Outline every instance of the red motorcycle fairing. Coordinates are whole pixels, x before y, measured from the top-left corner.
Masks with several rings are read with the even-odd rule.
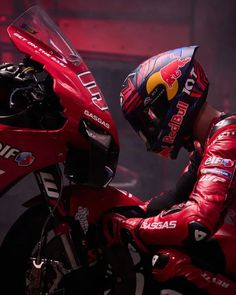
[[[118,133],[101,91],[95,81],[95,80],[80,56],[63,37],[58,29],[47,16],[39,7],[35,6],[28,10],[8,27],[8,33],[11,40],[21,52],[31,57],[31,59],[43,65],[45,71],[49,73],[53,80],[53,90],[60,100],[66,120],[65,124],[60,129],[54,130],[43,130],[18,127],[0,124],[0,191],[3,191],[18,179],[32,172],[59,162],[65,161],[68,145],[82,149],[88,149],[89,143],[79,131],[79,125],[82,119],[85,119],[111,136],[117,146],[119,146]]]
[[[0,145],[0,190],[2,191],[17,180],[22,177],[45,166],[48,166],[52,163],[64,162],[66,150],[65,145],[63,148],[63,141],[59,134],[55,132],[47,131],[24,129],[4,125],[0,125],[0,134],[1,138]],[[44,153],[41,153],[43,149]]]
[[[143,211],[142,206],[144,206],[144,202],[130,193],[123,191],[111,186],[104,188],[99,189],[85,186],[73,185],[64,188],[63,196],[66,198],[69,197],[69,205],[68,214],[72,217],[76,219],[77,214],[82,210],[86,213],[86,217],[89,224],[94,224],[99,221],[104,214],[110,210],[115,208],[124,207],[136,207]]]

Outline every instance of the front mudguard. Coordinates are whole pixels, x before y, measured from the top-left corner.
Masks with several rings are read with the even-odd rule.
[[[71,217],[75,217],[78,211],[84,208],[87,212],[87,216],[89,224],[93,224],[98,222],[105,213],[114,210],[118,211],[118,210],[123,208],[130,209],[135,208],[141,215],[144,213],[142,207],[144,204],[141,200],[130,193],[123,191],[111,186],[104,188],[99,189],[86,186],[80,186],[77,185],[65,187],[64,192],[64,197],[69,199],[69,214]]]
[[[118,189],[112,186],[108,186],[104,188],[95,188],[90,186],[74,185],[68,185],[63,188],[62,197],[65,201],[66,205],[65,211],[66,209],[65,215],[75,218],[77,215],[78,211],[85,210],[87,213],[88,224],[94,224],[98,222],[105,213],[110,211],[129,210],[134,209],[140,216],[144,216],[145,213],[143,209],[144,203],[142,200],[128,192]],[[42,195],[38,195],[29,200],[22,205],[28,207],[32,207],[46,202]]]

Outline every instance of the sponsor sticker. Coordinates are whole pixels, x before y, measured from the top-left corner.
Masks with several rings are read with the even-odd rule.
[[[19,165],[18,166],[24,167],[29,166],[35,161],[35,156],[29,151],[22,151],[19,149],[13,146],[3,143],[0,142],[0,157],[2,157],[5,159],[10,159],[14,158],[15,162]]]
[[[216,168],[203,168],[205,169],[201,169],[201,174],[214,174],[222,176],[225,176],[227,178],[231,178],[232,174],[233,173],[228,172],[228,171]]]
[[[79,73],[77,76],[79,79],[82,85],[87,89],[91,96],[91,99],[94,105],[98,108],[103,111],[108,110],[108,107],[102,93],[101,92],[92,74],[90,71],[84,71],[86,72]]]
[[[200,180],[198,181],[203,182],[219,182],[223,183],[226,182],[226,179],[215,175],[206,175],[208,174],[204,175],[200,178]]]
[[[221,158],[219,157],[213,157],[215,156],[207,158],[204,164],[207,165],[218,165],[226,167],[230,167],[229,168],[234,166],[234,161],[230,159]]]
[[[182,123],[185,115],[187,111],[189,106],[187,103],[180,101],[179,101],[176,106],[178,110],[177,114],[174,114],[171,119],[168,125],[170,127],[170,131],[168,135],[164,136],[163,141],[163,142],[170,143],[172,144],[174,141],[176,137]]]
[[[77,212],[74,217],[75,220],[80,222],[80,225],[82,229],[85,234],[88,232],[89,226],[88,217],[89,213],[89,209],[81,206],[79,206]]]
[[[87,110],[84,110],[84,114],[88,117],[102,125],[108,129],[110,128],[110,127],[109,123],[106,122],[96,115]]]
[[[173,220],[172,221],[158,222],[153,222],[149,223],[144,221],[141,226],[141,228],[146,229],[165,229],[163,228],[171,229],[175,228],[177,224],[177,221]]]
[[[209,282],[209,281],[214,283],[215,284],[224,288],[227,289],[230,285],[229,283],[209,273],[203,272],[202,274],[201,272],[201,277],[205,279],[205,280]]]
[[[32,154],[31,152],[22,152],[20,153],[16,156],[15,161],[17,162],[18,166],[28,166],[32,164],[34,162],[35,158]]]

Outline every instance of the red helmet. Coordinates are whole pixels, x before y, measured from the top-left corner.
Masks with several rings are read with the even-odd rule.
[[[207,96],[209,82],[203,70],[198,62],[193,58],[198,46],[189,46],[168,51],[153,57],[145,61],[126,77],[121,90],[121,104],[122,110],[126,118],[134,129],[145,142],[148,150],[158,153],[165,157],[176,158],[181,147],[183,146],[189,150],[193,148],[192,130],[195,119]]]

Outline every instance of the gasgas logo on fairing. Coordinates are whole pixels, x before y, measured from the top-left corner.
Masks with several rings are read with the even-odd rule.
[[[110,128],[110,127],[109,123],[106,122],[99,117],[92,113],[87,110],[85,110],[84,113],[86,116],[91,118],[95,121],[102,125],[108,129]]]
[[[18,166],[28,166],[32,164],[34,162],[35,158],[31,152],[25,152],[18,149],[10,145],[6,144],[0,142],[0,157],[4,157],[2,158],[7,159],[15,158],[13,159],[17,162]]]

